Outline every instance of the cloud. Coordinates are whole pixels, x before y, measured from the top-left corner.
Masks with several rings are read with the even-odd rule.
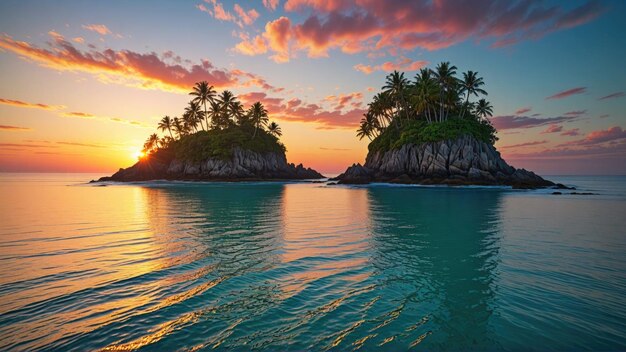
[[[112,34],[112,33],[106,25],[102,24],[90,24],[88,25],[83,25],[82,28],[99,33],[99,34],[104,36],[105,35]]]
[[[80,112],[65,112],[61,114],[61,115],[65,117],[69,117],[86,118],[95,118],[96,116],[92,114],[88,113]]]
[[[621,92],[617,92],[601,97],[602,98],[598,98],[598,100],[604,100],[618,98],[624,97],[626,95],[625,93],[620,91]]]
[[[46,110],[58,110],[66,108],[62,105],[50,105],[39,103],[31,103],[18,100],[15,100],[0,98],[0,104],[3,104],[17,107],[28,108],[34,108]]]
[[[413,60],[405,57],[401,57],[394,62],[388,61],[382,64],[373,66],[369,65],[358,64],[354,66],[354,70],[355,69],[366,74],[369,74],[375,71],[383,71],[390,72],[395,70],[400,71],[409,72],[418,70],[428,64],[428,61],[420,60],[413,61]]]
[[[584,146],[601,144],[614,141],[626,139],[626,130],[624,130],[618,126],[614,126],[605,130],[601,130],[593,131],[586,135],[584,139],[569,142],[559,145],[562,146]]]
[[[5,148],[21,148],[19,149],[26,148],[54,148],[55,146],[37,144],[11,143],[0,143],[0,147]]]
[[[108,83],[114,83],[137,88],[179,92],[186,93],[197,82],[205,80],[218,89],[223,88],[234,88],[242,85],[252,77],[259,77],[240,70],[219,69],[206,59],[197,64],[181,65],[175,57],[161,59],[156,52],[140,53],[129,50],[118,50],[108,49],[100,51],[93,49],[89,51],[81,51],[61,37],[53,37],[51,50],[40,48],[29,43],[15,40],[5,34],[0,39],[0,48],[14,53],[25,59],[33,61],[45,67],[61,71],[83,72],[93,75],[96,79]]]
[[[599,158],[615,159],[620,162],[626,161],[626,143],[622,142],[609,145],[598,145],[581,148],[561,147],[552,148],[530,153],[507,153],[506,158],[514,160],[535,159],[561,160],[568,159],[579,159],[587,161],[590,157]]]
[[[413,50],[417,48],[436,50],[470,40],[475,42],[486,41],[497,47],[515,44],[520,41],[538,39],[550,33],[574,27],[594,20],[605,11],[605,5],[597,1],[585,1],[580,6],[548,5],[542,2],[498,0],[439,0],[435,1],[427,0],[376,1],[368,0],[288,0],[283,7],[287,13],[296,11],[300,14],[296,23],[289,22],[290,44],[294,51],[303,51],[310,57],[328,57],[328,51],[336,49],[351,54],[361,52],[373,53],[382,51]]]
[[[570,111],[563,114],[566,116],[579,116],[583,115],[587,113],[587,110],[580,110],[576,111]]]
[[[525,108],[520,108],[517,110],[515,112],[516,115],[521,115],[531,111],[533,109],[530,107],[523,107]]]
[[[321,150],[330,151],[350,151],[353,149],[339,148],[333,148],[323,147],[318,148]]]
[[[271,10],[275,10],[277,7],[279,3],[279,0],[263,0],[263,4],[267,9]]]
[[[106,148],[106,146],[102,145],[92,144],[86,143],[70,142],[58,141],[57,144],[72,146],[86,147],[101,148]]]
[[[73,41],[77,43],[82,44],[84,43],[84,38],[80,37],[76,37],[72,39]]]
[[[296,121],[321,124],[321,128],[329,129],[342,128],[354,128],[359,122],[366,110],[352,107],[345,112],[337,109],[337,106],[341,105],[342,101],[346,103],[354,99],[358,99],[360,93],[352,93],[338,96],[331,98],[327,97],[327,101],[332,101],[336,103],[335,109],[331,111],[326,110],[319,104],[305,103],[298,99],[293,99],[286,101],[281,98],[269,97],[265,92],[251,92],[237,96],[245,104],[251,104],[257,101],[261,102],[269,112],[270,117],[282,120],[291,121]]]
[[[550,133],[554,133],[561,132],[563,128],[562,126],[554,124],[551,124],[547,129],[541,132],[543,134]]]
[[[203,1],[211,7],[209,8],[203,4],[196,5],[196,8],[203,12],[207,13],[214,18],[221,21],[229,21],[235,23],[241,28],[252,25],[256,19],[261,15],[254,9],[246,10],[242,8],[239,4],[235,3],[233,9],[236,15],[234,15],[230,12],[224,9],[224,5],[216,0],[205,0]]]
[[[259,13],[254,9],[249,10],[247,11],[242,8],[239,4],[235,4],[234,6],[234,10],[241,20],[242,23],[249,26],[250,25],[259,17]]]
[[[534,146],[548,143],[548,141],[547,140],[543,140],[541,141],[536,141],[523,143],[519,144],[505,146],[499,147],[502,148],[517,148],[530,146]]]
[[[267,43],[265,39],[258,35],[251,39],[247,33],[240,33],[238,37],[242,40],[234,46],[234,51],[235,51],[248,56],[254,56],[260,54],[266,53],[268,49]]]
[[[580,135],[579,128],[575,128],[574,129],[566,130],[559,134],[562,136],[576,136]]]
[[[17,126],[7,125],[0,125],[0,130],[7,131],[26,131],[33,130],[30,128]]]
[[[585,93],[586,91],[586,87],[578,87],[570,89],[569,89],[555,94],[545,98],[548,100],[555,99],[562,99],[573,95]]]
[[[323,100],[329,102],[334,105],[334,110],[343,110],[349,103],[353,108],[358,108],[362,106],[363,93],[359,92],[353,92],[353,93],[334,95],[328,96]]]
[[[501,130],[521,128],[530,128],[550,124],[554,124],[562,122],[569,121],[573,120],[577,118],[576,116],[562,116],[547,118],[539,118],[524,116],[514,116],[509,115],[505,116],[497,116],[490,119],[493,125],[496,129]]]

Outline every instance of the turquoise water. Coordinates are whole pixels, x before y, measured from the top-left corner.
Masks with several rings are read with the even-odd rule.
[[[153,183],[100,187],[84,184],[94,175],[0,174],[0,350],[215,350],[451,350],[626,350],[626,177],[550,177],[598,195],[551,195],[549,191],[517,191],[508,189],[395,186],[340,187],[321,184],[272,183],[236,184]]]

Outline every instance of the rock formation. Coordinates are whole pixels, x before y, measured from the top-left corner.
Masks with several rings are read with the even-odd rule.
[[[234,148],[230,159],[224,160],[216,158],[211,158],[198,162],[180,160],[166,154],[162,155],[156,154],[148,158],[141,160],[131,167],[125,169],[121,169],[110,177],[102,177],[98,181],[141,181],[161,179],[172,180],[221,180],[225,181],[244,180],[277,180],[300,179],[315,179],[324,178],[321,174],[310,168],[304,168],[302,164],[296,165],[287,163],[285,154],[276,152],[260,153],[238,148]]]
[[[386,151],[375,151],[368,153],[365,165],[356,164],[350,167],[335,179],[341,183],[352,184],[359,184],[375,182],[467,185],[471,184],[486,185],[509,185],[518,188],[537,188],[555,185],[528,170],[513,168],[504,161],[494,146],[477,140],[469,135],[457,139],[417,145],[413,144],[407,144],[398,149]]]

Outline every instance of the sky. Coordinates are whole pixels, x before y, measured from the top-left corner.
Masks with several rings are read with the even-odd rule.
[[[270,112],[270,119],[280,124],[289,162],[301,163],[324,173],[339,173],[352,163],[365,161],[368,139],[358,141],[355,130],[373,95],[379,91],[390,71],[399,70],[412,79],[421,67],[434,68],[439,62],[450,61],[461,72],[474,70],[483,78],[494,113],[491,122],[498,130],[497,148],[509,164],[545,175],[626,174],[626,25],[626,1],[397,0],[393,1],[357,0],[160,1],[46,2],[4,0],[0,4],[0,172],[95,172],[110,173],[133,164],[145,140],[163,116],[180,116],[191,96],[187,95],[194,83],[205,79],[219,91],[232,90],[246,106],[260,100]]]

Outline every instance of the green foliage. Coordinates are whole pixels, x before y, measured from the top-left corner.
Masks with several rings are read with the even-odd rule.
[[[233,125],[221,130],[215,129],[207,131],[199,131],[193,134],[182,136],[180,140],[173,142],[170,147],[174,152],[178,159],[197,162],[210,158],[218,158],[224,160],[231,159],[233,148],[238,147],[244,149],[262,153],[267,152],[273,152],[284,153],[286,150],[285,146],[275,137],[264,130],[259,129],[256,133],[256,138],[251,138],[255,132],[254,127],[249,125],[238,126]]]
[[[414,120],[406,122],[402,127],[396,128],[392,125],[370,143],[368,147],[370,151],[384,151],[397,149],[408,143],[417,144],[453,140],[463,136],[468,135],[486,143],[494,144],[497,140],[495,129],[488,120],[480,120],[476,118],[451,118],[441,122],[429,123],[423,120]]]

